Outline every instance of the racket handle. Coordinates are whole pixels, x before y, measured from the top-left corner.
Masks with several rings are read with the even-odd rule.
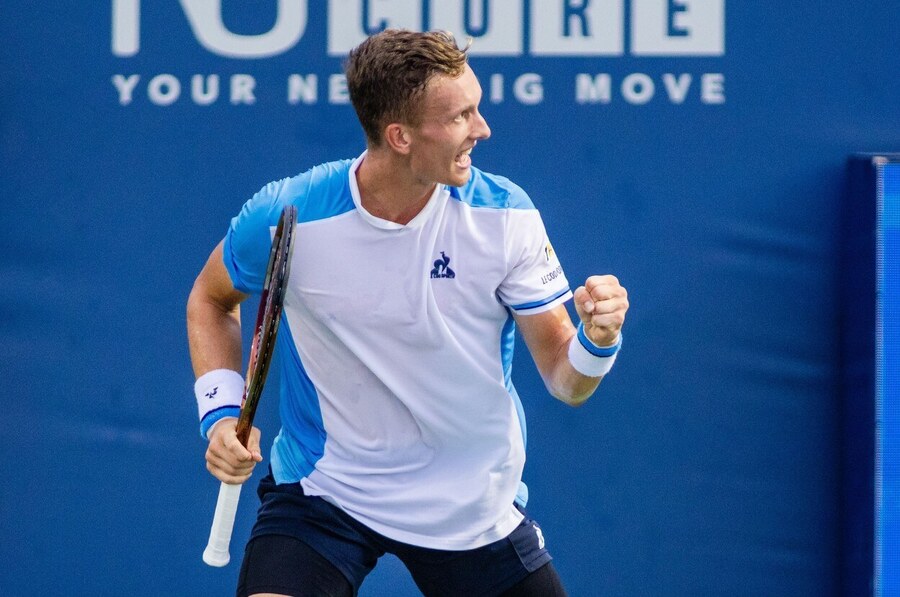
[[[216,507],[209,538],[208,544],[203,554],[203,561],[210,566],[221,567],[227,565],[230,560],[229,547],[242,485],[227,484],[223,482],[220,487]]]

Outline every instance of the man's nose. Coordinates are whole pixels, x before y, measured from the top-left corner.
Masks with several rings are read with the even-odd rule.
[[[491,134],[491,131],[487,123],[485,118],[479,112],[477,115],[477,119],[473,133],[476,138],[480,140],[489,138]]]

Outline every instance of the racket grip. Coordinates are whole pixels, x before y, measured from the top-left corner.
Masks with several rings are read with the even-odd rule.
[[[207,546],[203,553],[203,561],[210,566],[223,567],[230,561],[229,546],[242,485],[227,484],[223,482],[220,487],[214,516]]]

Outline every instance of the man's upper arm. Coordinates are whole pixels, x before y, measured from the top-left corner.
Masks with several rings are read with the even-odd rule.
[[[217,369],[241,370],[240,314],[238,305],[248,296],[234,288],[229,275],[222,260],[222,244],[220,243],[212,252],[206,264],[196,279],[188,300],[187,311],[187,330],[191,359],[195,374],[198,378],[208,372]]]
[[[191,299],[214,304],[221,308],[223,312],[229,312],[249,296],[236,289],[233,284],[229,273],[223,261],[223,247],[224,241],[221,241],[211,253],[207,262],[198,276],[191,294]]]

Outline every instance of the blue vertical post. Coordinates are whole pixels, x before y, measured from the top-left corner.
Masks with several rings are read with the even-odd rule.
[[[879,597],[900,595],[900,163],[881,158],[875,160],[876,176],[876,193],[879,211],[878,260],[878,289],[879,301],[878,320],[876,408],[875,445],[875,594]]]

